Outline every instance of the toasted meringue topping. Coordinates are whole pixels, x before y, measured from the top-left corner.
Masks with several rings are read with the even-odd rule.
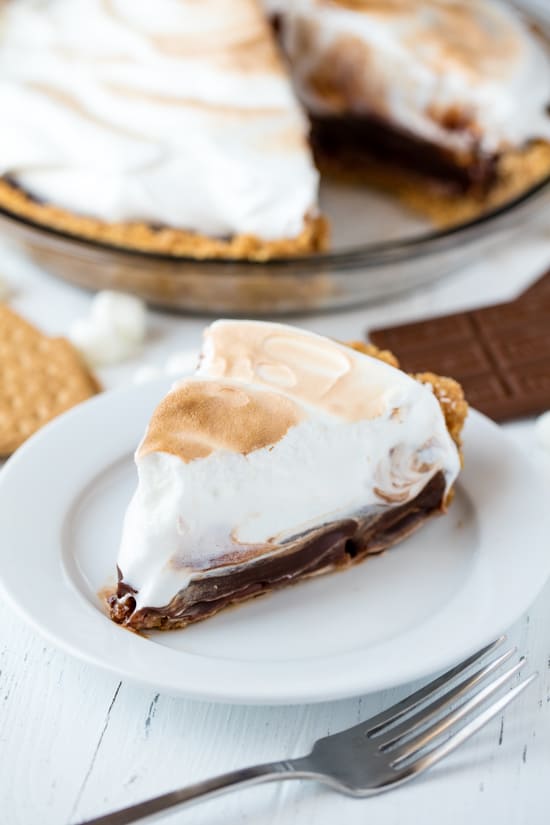
[[[304,417],[300,408],[289,399],[276,394],[225,381],[187,380],[166,397],[153,414],[146,436],[138,451],[139,459],[153,452],[163,452],[173,454],[185,462],[205,457],[216,451],[225,450],[246,455],[251,452],[274,444]]]
[[[364,357],[348,347],[318,336],[291,327],[263,322],[242,322],[218,321],[206,330],[203,356],[199,366],[199,374],[228,378],[253,383],[282,392],[292,398],[349,421],[358,421],[377,417],[385,411],[384,391],[387,387],[382,370],[375,376],[370,363]]]
[[[550,118],[546,109],[550,101],[550,62],[548,46],[523,21],[518,11],[497,0],[345,0],[282,0],[277,5],[284,16],[283,38],[300,96],[311,111],[324,116],[344,113],[375,115],[408,132],[458,152],[477,146],[488,153],[519,146],[532,139],[550,139]]]
[[[260,322],[218,321],[206,330],[200,365],[193,376],[179,381],[158,407],[136,456],[139,486],[127,512],[118,563],[126,581],[135,591],[136,606],[164,606],[196,577],[207,576],[217,570],[252,563],[257,557],[279,553],[290,541],[335,520],[372,513],[412,501],[437,473],[443,473],[448,490],[456,478],[460,464],[457,450],[447,430],[441,408],[430,389],[391,366],[325,338],[289,326]]]
[[[296,103],[267,23],[254,0],[155,0],[153,14],[151,0],[8,0],[0,5],[0,104],[2,112],[0,135],[0,175],[9,175],[33,196],[74,212],[107,221],[139,221],[185,229],[211,236],[250,234],[267,240],[296,237],[302,231],[306,217],[315,212],[318,178],[307,147],[307,123]]]

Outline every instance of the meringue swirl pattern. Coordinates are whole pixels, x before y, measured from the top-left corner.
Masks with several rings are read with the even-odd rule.
[[[220,239],[245,234],[268,240],[297,237],[316,210],[318,174],[312,162],[307,141],[308,125],[293,95],[269,27],[257,3],[246,0],[155,0],[153,15],[151,0],[8,0],[0,6],[0,104],[3,112],[0,133],[0,173],[39,201],[106,222],[143,222],[155,226],[176,227]]]

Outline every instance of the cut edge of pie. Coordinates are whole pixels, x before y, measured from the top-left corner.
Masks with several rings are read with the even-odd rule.
[[[550,143],[543,140],[537,140],[520,149],[506,151],[494,160],[493,181],[488,185],[478,185],[459,191],[444,180],[438,180],[391,161],[382,161],[367,151],[359,158],[344,149],[340,154],[326,153],[321,145],[314,152],[319,169],[330,178],[348,184],[367,186],[396,198],[408,209],[429,219],[436,228],[445,229],[466,223],[512,203],[550,176]]]

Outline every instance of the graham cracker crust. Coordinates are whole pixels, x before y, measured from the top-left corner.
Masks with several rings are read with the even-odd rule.
[[[550,175],[550,143],[537,141],[520,150],[506,152],[496,160],[495,181],[488,189],[474,187],[467,191],[459,191],[445,183],[378,159],[362,156],[359,162],[344,153],[339,157],[327,156],[320,149],[316,153],[316,161],[321,171],[331,178],[348,183],[368,186],[396,197],[409,209],[428,218],[438,228],[445,229],[470,221],[496,209],[520,196]]]
[[[295,238],[267,241],[251,235],[237,235],[226,239],[210,237],[182,229],[170,227],[156,227],[140,222],[111,223],[76,214],[51,204],[39,202],[5,178],[0,178],[0,207],[17,216],[77,238],[89,240],[132,251],[196,259],[245,260],[264,262],[272,259],[305,256],[326,251],[329,247],[330,226],[325,216],[307,216],[302,232]],[[496,182],[487,190],[473,188],[469,191],[458,191],[444,183],[362,154],[359,162],[345,152],[336,157],[317,152],[316,160],[322,172],[331,178],[356,185],[369,186],[398,198],[407,208],[426,217],[438,228],[449,228],[472,220],[517,198],[550,175],[550,143],[538,141],[521,150],[506,152],[496,161]]]
[[[241,234],[225,239],[210,237],[182,229],[170,227],[156,227],[140,222],[111,223],[76,214],[51,204],[36,201],[19,188],[4,178],[0,178],[0,206],[13,214],[49,228],[80,238],[108,244],[123,249],[147,253],[199,259],[216,259],[265,261],[275,258],[303,256],[327,250],[329,240],[329,226],[324,216],[306,216],[304,227],[301,233],[295,238],[267,241],[254,236]]]

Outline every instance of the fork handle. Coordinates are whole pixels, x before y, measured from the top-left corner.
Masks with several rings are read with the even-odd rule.
[[[99,817],[79,823],[82,825],[127,825],[169,810],[175,807],[185,807],[197,801],[203,801],[236,789],[267,782],[294,779],[314,778],[313,772],[301,769],[300,760],[288,760],[286,761],[274,762],[237,770],[161,795],[151,799]]]

